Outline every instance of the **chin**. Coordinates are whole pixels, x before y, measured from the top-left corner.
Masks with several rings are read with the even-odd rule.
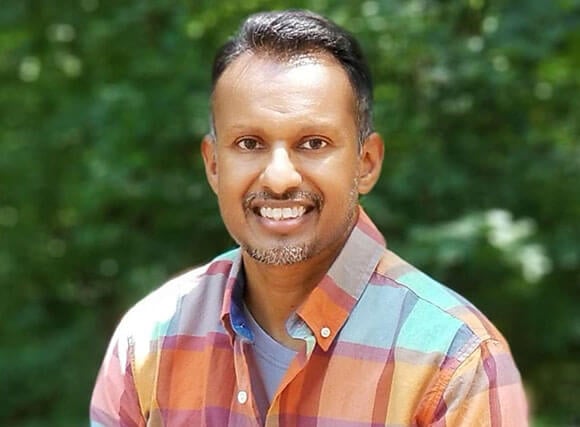
[[[286,265],[291,265],[306,261],[314,256],[312,248],[305,244],[303,245],[282,246],[271,248],[259,248],[244,246],[243,249],[255,260],[263,264],[279,266]]]

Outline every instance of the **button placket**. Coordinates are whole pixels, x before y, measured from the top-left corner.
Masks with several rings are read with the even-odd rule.
[[[233,400],[239,405],[245,407],[244,412],[248,416],[256,417],[257,416],[251,401],[251,392],[252,394],[250,375],[247,362],[246,348],[249,344],[250,341],[243,337],[237,336],[234,342],[234,349],[235,355],[234,359],[237,381],[237,388],[234,392]]]

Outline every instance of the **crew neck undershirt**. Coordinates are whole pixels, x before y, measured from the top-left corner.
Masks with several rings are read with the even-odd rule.
[[[268,399],[268,405],[272,400],[280,383],[297,352],[284,346],[271,337],[256,321],[246,306],[244,304],[244,310],[247,321],[254,338],[254,342],[252,347],[254,360],[262,383]]]

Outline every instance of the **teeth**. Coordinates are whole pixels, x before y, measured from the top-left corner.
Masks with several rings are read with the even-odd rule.
[[[276,208],[262,207],[260,210],[260,215],[263,217],[279,221],[280,220],[284,220],[297,218],[303,215],[306,210],[302,205],[298,207],[286,208]]]

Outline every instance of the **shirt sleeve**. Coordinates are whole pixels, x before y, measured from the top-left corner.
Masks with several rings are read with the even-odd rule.
[[[123,337],[119,327],[110,343],[97,377],[90,404],[90,427],[140,427],[146,425],[139,403],[138,395],[134,380],[132,362],[132,349],[131,340]]]
[[[525,394],[519,372],[506,343],[493,339],[489,339],[484,342],[450,373],[443,386],[438,398],[433,407],[431,422],[425,425],[434,426],[442,426],[465,427],[471,426],[492,427],[525,427],[529,425],[529,417]]]

